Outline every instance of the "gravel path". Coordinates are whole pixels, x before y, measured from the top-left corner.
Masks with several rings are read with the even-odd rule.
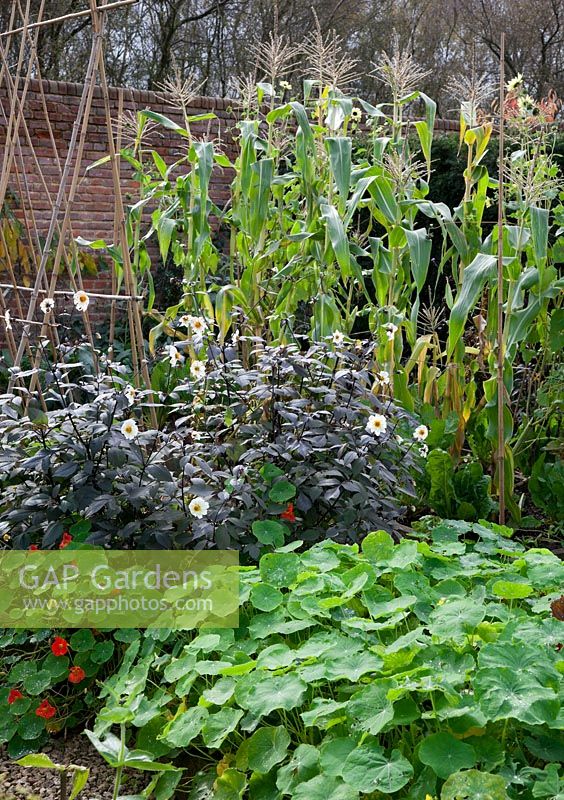
[[[57,740],[44,747],[42,752],[50,756],[55,763],[73,763],[91,768],[89,779],[78,800],[111,800],[113,788],[114,772],[92,747],[86,736],[75,736],[65,741]],[[20,767],[7,755],[4,748],[0,748],[0,800],[59,800],[59,775],[47,769],[36,769]],[[134,794],[146,783],[137,784],[138,774],[129,777],[126,784],[122,786],[120,795]]]

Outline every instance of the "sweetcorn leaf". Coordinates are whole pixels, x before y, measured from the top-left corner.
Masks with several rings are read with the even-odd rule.
[[[468,266],[464,268],[463,282],[451,312],[449,323],[448,356],[451,355],[462,336],[468,316],[474,307],[481,290],[487,281],[496,276],[496,256],[483,253],[479,253]]]

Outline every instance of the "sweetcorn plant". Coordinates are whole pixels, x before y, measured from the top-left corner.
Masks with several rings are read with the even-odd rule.
[[[163,333],[175,335],[174,321],[179,313],[206,310],[223,342],[233,324],[235,311],[244,321],[245,331],[278,342],[292,341],[292,331],[307,331],[317,342],[336,331],[369,330],[379,343],[378,357],[391,376],[394,396],[408,411],[428,402],[441,420],[454,411],[459,425],[451,451],[456,466],[477,417],[485,416],[489,463],[505,433],[506,504],[516,521],[521,511],[514,500],[511,409],[506,401],[513,393],[513,367],[525,349],[543,351],[549,345],[550,315],[558,306],[562,282],[558,277],[560,221],[555,201],[563,184],[550,154],[549,110],[541,103],[532,117],[528,99],[524,106],[510,85],[506,110],[515,145],[505,164],[491,175],[485,163],[494,123],[479,106],[480,93],[466,80],[458,83],[470,92],[461,98],[460,144],[465,150],[464,190],[454,208],[428,197],[436,103],[416,88],[419,71],[408,55],[396,53],[375,71],[388,86],[391,100],[377,106],[339,90],[339,82],[323,64],[303,84],[303,94],[290,98],[269,80],[246,88],[247,101],[234,130],[240,152],[232,164],[213,142],[197,140],[184,110],[182,123],[146,109],[138,114],[140,132],[148,122],[160,124],[179,138],[180,158],[169,165],[140,138],[121,155],[133,167],[140,198],[130,209],[132,258],[141,284],[147,285],[147,312],[157,321],[149,337],[152,349]],[[183,297],[169,309],[155,309],[147,240],[157,239],[162,260],[171,259],[184,277]],[[506,174],[506,211],[500,248],[497,231],[483,225],[485,209],[496,202],[497,175],[502,168]],[[209,197],[213,169],[233,168],[229,202],[220,210]],[[504,351],[504,432],[498,432],[496,362],[500,342]],[[445,331],[428,321],[438,313],[423,306],[428,296],[437,294],[437,281],[444,289]],[[503,249],[502,330],[497,331],[497,249]],[[122,256],[115,247],[107,246],[120,274]],[[361,130],[368,144],[356,149],[354,139]],[[351,66],[342,52],[333,63]],[[387,339],[384,326],[392,324],[396,335]],[[150,224],[140,212],[153,207]],[[223,242],[228,231],[228,254]],[[431,252],[440,255],[432,265]]]
[[[360,548],[326,541],[300,554],[291,545],[262,557],[259,565],[241,574],[242,621],[238,630],[205,630],[198,634],[161,632],[139,634],[125,658],[125,667],[107,681],[101,694],[106,703],[89,738],[112,766],[141,765],[139,749],[154,770],[157,758],[173,788],[183,779],[181,769],[187,757],[202,763],[202,773],[184,780],[190,798],[270,800],[327,798],[349,800],[389,796],[419,800],[427,795],[444,799],[486,797],[499,799],[556,797],[563,780],[560,764],[563,760],[562,601],[554,602],[561,590],[564,573],[562,562],[547,550],[527,550],[510,539],[511,532],[504,527],[446,521],[398,545],[383,531],[368,535]]]

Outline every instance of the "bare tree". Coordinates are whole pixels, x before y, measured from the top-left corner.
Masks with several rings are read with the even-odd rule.
[[[439,101],[441,114],[447,114],[456,107],[448,93],[453,80],[475,72],[486,79],[496,77],[501,31],[506,32],[506,72],[510,78],[521,72],[531,93],[541,98],[552,89],[564,96],[564,0],[308,0],[166,0],[142,0],[108,16],[106,55],[108,78],[112,84],[154,88],[176,71],[181,77],[194,76],[207,94],[226,95],[232,91],[233,77],[251,74],[261,78],[256,44],[267,46],[273,31],[292,47],[302,43],[318,24],[321,38],[334,35],[340,39],[347,59],[358,61],[357,74],[350,88],[375,101],[383,99],[387,89],[370,75],[371,65],[386,51],[389,55],[396,40],[428,74],[420,87]],[[38,43],[40,71],[44,78],[80,81],[84,73],[91,33],[88,17],[43,28]],[[48,0],[47,15],[54,17],[84,8],[84,0]],[[17,11],[23,0],[6,0],[0,4],[0,27],[6,29],[13,9]],[[308,66],[305,55],[288,77],[295,80],[296,91]],[[41,0],[31,0],[32,16],[37,14]]]

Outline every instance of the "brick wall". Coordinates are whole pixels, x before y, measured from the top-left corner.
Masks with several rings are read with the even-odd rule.
[[[22,217],[22,202],[27,207],[29,197],[39,235],[45,235],[51,218],[52,204],[60,184],[61,167],[66,157],[74,123],[76,119],[83,87],[79,84],[50,81],[31,81],[25,100],[24,112],[36,159],[26,140],[24,128],[20,128],[21,154],[17,155],[9,186],[17,216]],[[81,178],[71,215],[72,234],[89,240],[102,238],[109,242],[113,240],[114,198],[110,164],[105,164],[88,171],[86,167],[108,153],[107,126],[101,89],[95,88],[81,168]],[[212,111],[218,118],[194,123],[191,127],[196,136],[208,136],[221,140],[223,150],[231,160],[236,155],[232,132],[236,117],[230,110],[231,102],[225,99],[197,97],[188,111],[195,116]],[[112,118],[117,120],[121,91],[124,112],[134,112],[148,107],[183,124],[181,115],[156,94],[149,91],[109,88]],[[158,125],[146,143],[161,154],[168,164],[179,158],[181,141],[175,133]],[[211,179],[211,197],[218,205],[223,206],[229,197],[230,177],[225,169],[216,168]],[[5,84],[0,89],[0,158],[4,152],[7,119],[10,109]],[[138,197],[138,189],[131,176],[132,168],[123,161],[121,167],[122,186],[126,202],[134,202]],[[86,288],[94,292],[108,291],[109,273],[101,270],[96,278],[85,277]],[[48,114],[54,139],[53,143],[46,119],[45,108]],[[38,165],[41,169],[50,196],[45,192]],[[0,282],[7,282],[5,272],[0,274]],[[95,304],[100,309],[101,300]],[[67,285],[62,281],[61,289]]]
[[[85,168],[106,154],[108,150],[105,115],[101,91],[97,88],[94,94],[84,154],[80,186],[72,215],[73,232],[88,239],[112,237],[113,195],[110,165],[105,164],[86,174]],[[53,130],[57,152],[62,162],[66,156],[73,125],[76,118],[83,85],[43,80],[42,85],[46,106]],[[26,98],[25,115],[39,163],[53,197],[58,189],[60,172],[46,122],[39,82],[33,80]],[[196,98],[189,112],[193,115],[213,111],[218,119],[196,123],[192,126],[195,135],[220,136],[228,156],[234,157],[234,143],[229,131],[233,127],[234,119],[228,99]],[[44,192],[37,169],[22,130],[23,158],[39,229],[45,230],[50,217],[50,203]],[[146,91],[123,89],[124,111],[137,111],[148,107],[182,123],[181,116],[154,93]],[[179,156],[179,136],[159,126],[149,142],[168,162]],[[228,183],[220,170],[216,170],[212,178],[212,194],[215,201],[221,204],[228,196]],[[123,191],[136,194],[136,187],[130,177],[131,167],[122,164]],[[109,88],[113,119],[118,116],[119,89]],[[0,112],[0,151],[3,150],[5,138],[5,115]],[[0,101],[6,115],[10,111],[5,90],[0,86]],[[17,189],[14,175],[11,188]]]

